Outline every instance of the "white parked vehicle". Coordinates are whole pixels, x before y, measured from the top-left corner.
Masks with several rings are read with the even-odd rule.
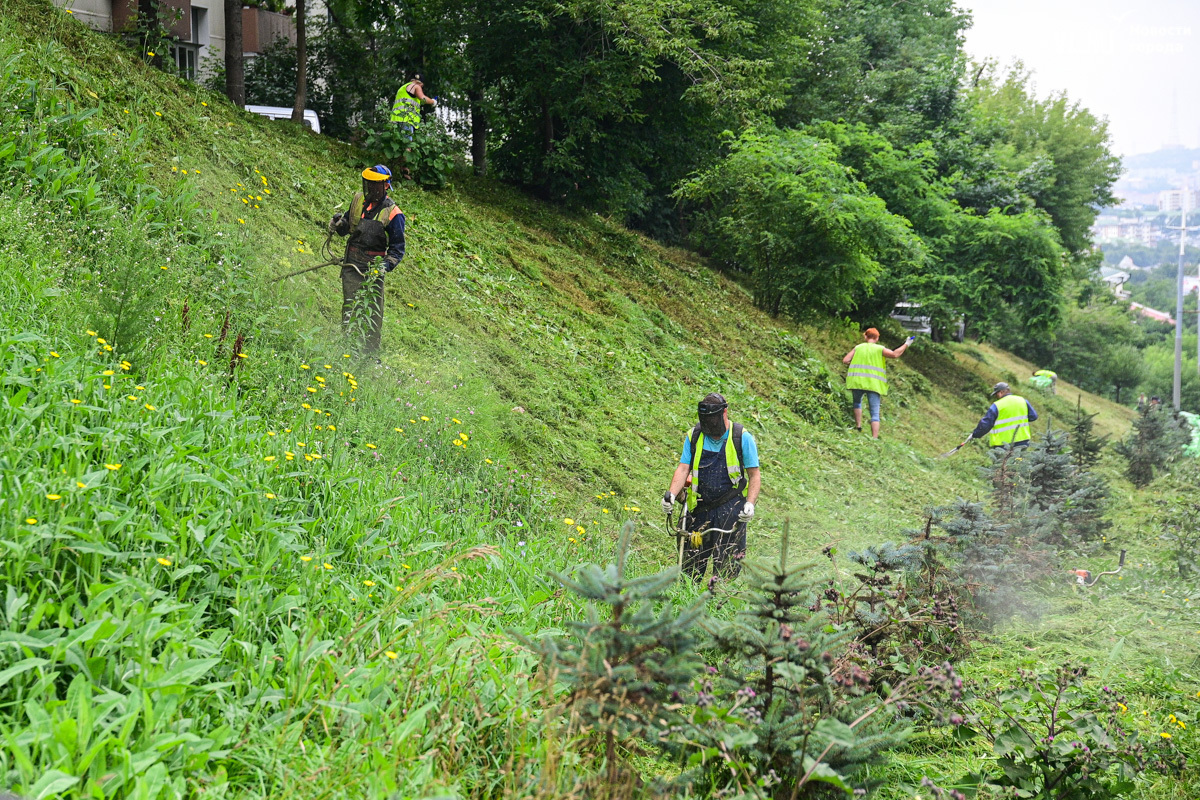
[[[273,120],[290,120],[292,116],[292,108],[251,105],[244,105],[245,110],[261,115]],[[304,124],[315,133],[321,133],[319,120],[315,110],[304,110]]]

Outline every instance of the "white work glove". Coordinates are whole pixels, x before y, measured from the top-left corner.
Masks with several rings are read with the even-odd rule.
[[[435,98],[430,98],[430,104],[432,107],[436,107],[438,103],[437,99]]]
[[[754,503],[748,501],[744,503],[743,508],[738,517],[740,522],[747,522],[753,518],[755,511],[755,507]]]
[[[675,495],[668,491],[664,496],[662,500],[662,509],[665,514],[671,514],[674,508],[675,500]]]

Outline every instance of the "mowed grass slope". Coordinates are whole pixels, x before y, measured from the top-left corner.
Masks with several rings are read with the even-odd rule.
[[[389,279],[382,365],[360,362],[338,336],[340,289],[334,267],[276,284],[270,278],[315,262],[326,219],[347,203],[371,154],[230,108],[223,100],[157,72],[38,0],[0,0],[0,62],[13,63],[11,95],[52,94],[86,116],[76,127],[88,144],[76,152],[114,208],[83,213],[67,230],[43,223],[46,208],[67,200],[32,158],[8,160],[0,221],[0,263],[9,291],[0,320],[8,341],[5,494],[8,599],[0,661],[0,774],[27,794],[50,788],[104,795],[384,796],[387,792],[561,796],[573,780],[565,745],[537,726],[548,699],[507,631],[557,629],[580,612],[544,573],[608,556],[619,521],[638,520],[637,569],[658,569],[673,560],[656,508],[699,396],[719,389],[760,442],[765,490],[751,538],[752,555],[769,551],[785,518],[814,555],[829,542],[845,548],[900,537],[928,505],[983,498],[978,451],[934,458],[960,441],[986,407],[988,386],[1033,368],[987,347],[921,343],[892,368],[882,443],[851,430],[839,359],[860,338],[855,327],[791,325],[759,313],[744,290],[689,253],[662,247],[593,215],[565,215],[498,185],[464,178],[440,193],[399,184],[394,195],[409,218],[409,256]],[[1063,654],[1034,641],[1086,640],[1075,652],[1111,652],[1110,637],[1074,633],[1111,620],[1067,606],[980,654],[1005,668]],[[1182,610],[1115,656],[1142,676],[1194,621]],[[157,227],[124,220],[117,179],[144,183],[176,214]],[[1106,432],[1124,431],[1130,412],[1084,394]],[[1061,383],[1059,399],[1033,398],[1060,425],[1076,399]],[[1112,536],[1139,548],[1145,529],[1122,521]],[[1145,596],[1128,594],[1121,607],[1134,615]],[[97,341],[127,330],[110,353]]]

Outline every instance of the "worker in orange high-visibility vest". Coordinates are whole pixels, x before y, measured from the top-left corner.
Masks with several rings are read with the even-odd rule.
[[[872,327],[863,332],[866,341],[853,348],[842,360],[849,365],[846,386],[852,393],[855,424],[858,431],[862,430],[862,399],[867,397],[870,413],[870,426],[873,438],[878,439],[880,434],[880,409],[881,397],[887,395],[887,384],[885,358],[900,358],[914,339],[911,335],[902,345],[894,350],[886,348],[879,344],[880,332]]]

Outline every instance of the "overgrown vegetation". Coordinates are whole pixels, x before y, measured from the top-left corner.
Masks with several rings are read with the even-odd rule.
[[[887,412],[897,439],[876,445],[846,433],[833,363],[857,331],[838,323],[786,327],[755,311],[746,294],[687,254],[665,250],[598,218],[561,216],[494,185],[462,179],[442,194],[399,188],[410,225],[410,253],[390,284],[383,364],[361,364],[338,339],[334,279],[326,273],[271,286],[265,279],[316,260],[311,240],[354,188],[370,154],[246,116],[146,67],[39,1],[0,0],[0,275],[4,401],[0,406],[4,602],[0,652],[0,786],[34,797],[62,793],[105,797],[425,795],[563,797],[603,783],[613,763],[633,794],[655,783],[732,785],[731,765],[748,793],[837,790],[834,778],[892,800],[986,767],[983,751],[955,745],[891,687],[925,687],[945,659],[972,673],[1059,662],[1064,640],[1139,704],[1131,725],[1148,738],[1170,731],[1181,753],[1194,754],[1191,726],[1196,680],[1178,654],[1197,625],[1172,565],[1169,580],[1122,510],[1109,534],[1138,549],[1123,578],[1074,599],[1048,578],[1037,589],[1071,616],[1029,636],[1022,616],[974,639],[961,621],[975,611],[950,584],[960,552],[947,543],[942,587],[926,595],[913,577],[880,567],[902,561],[879,545],[927,505],[981,495],[973,461],[934,461],[978,405],[976,388],[1004,376],[994,351],[948,345],[921,347],[895,368]],[[652,575],[672,558],[668,536],[641,510],[671,468],[697,394],[717,385],[761,443],[767,487],[751,536],[751,558],[772,554],[784,515],[791,514],[790,552],[876,551],[851,571],[786,558],[718,598],[663,580],[650,607],[672,618],[704,601],[710,628],[761,647],[737,668],[711,644],[696,649],[720,674],[697,674],[685,700],[711,680],[714,703],[671,710],[694,728],[662,749],[619,731],[613,760],[600,740],[558,716],[569,695],[510,630],[536,640],[585,617],[579,601],[544,573],[575,575],[610,549],[621,521],[635,520],[622,580]],[[788,716],[812,727],[813,763],[769,775],[785,756],[760,735]],[[1146,800],[1194,795],[1194,773],[1161,780],[1147,771],[1133,788]],[[773,676],[774,707],[760,691],[765,652],[787,654],[789,675]],[[795,631],[837,656],[806,665]],[[1124,424],[1119,410],[1090,396],[1106,432]],[[1120,498],[1137,509],[1145,497],[1114,477]],[[1046,399],[1060,420],[1069,404]]]

